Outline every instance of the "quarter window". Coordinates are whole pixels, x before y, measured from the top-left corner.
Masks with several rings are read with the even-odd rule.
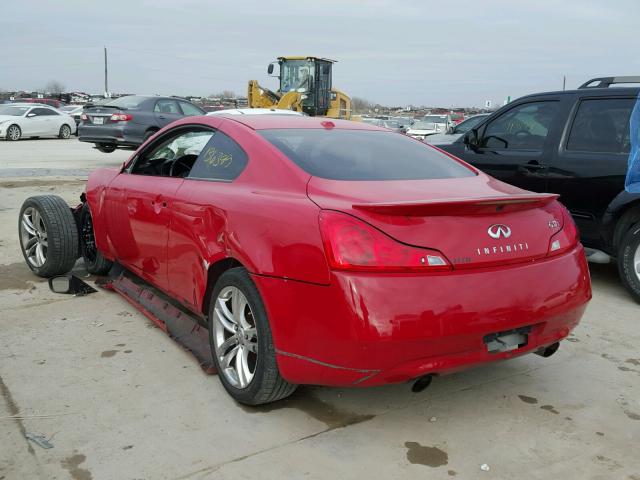
[[[197,107],[194,105],[190,103],[181,101],[180,106],[185,116],[193,116],[204,115],[205,113]]]
[[[620,153],[628,153],[630,149],[629,124],[630,115],[636,99],[626,98],[618,99],[591,99],[581,101],[576,114],[568,139],[566,149],[573,151]]]
[[[235,141],[223,133],[218,131],[209,141],[200,154],[192,168],[188,178],[195,179],[223,180],[230,181],[238,177],[246,165],[248,161],[247,155]]]
[[[483,135],[482,146],[486,148],[516,150],[542,150],[551,125],[558,112],[558,103],[553,101],[537,102],[524,104],[513,108],[492,121],[487,127]]]

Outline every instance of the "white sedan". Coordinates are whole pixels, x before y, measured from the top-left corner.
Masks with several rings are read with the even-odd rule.
[[[15,103],[11,104],[0,105],[0,138],[15,141],[23,138],[52,136],[67,139],[75,132],[77,127],[73,118],[69,115],[46,105],[29,103]]]

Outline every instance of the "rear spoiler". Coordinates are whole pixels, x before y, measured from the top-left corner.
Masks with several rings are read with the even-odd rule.
[[[546,205],[557,199],[559,194],[528,194],[493,197],[465,198],[457,198],[433,200],[400,202],[353,204],[354,209],[385,215],[408,216],[433,216],[486,214],[500,212],[509,212],[532,209]]]

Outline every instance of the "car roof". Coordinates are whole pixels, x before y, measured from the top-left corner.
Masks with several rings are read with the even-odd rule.
[[[303,116],[303,114],[299,112],[290,110],[270,108],[239,108],[237,109],[228,109],[213,111],[207,113],[208,116],[223,115],[262,115],[266,114],[279,115],[292,115]]]
[[[555,95],[568,95],[591,96],[637,96],[640,92],[640,87],[619,87],[599,88],[592,87],[587,88],[559,91],[540,92],[523,96],[516,99],[517,100],[527,99],[544,95],[546,96]]]
[[[387,129],[379,128],[368,123],[322,117],[313,117],[290,115],[234,115],[225,117],[229,121],[235,121],[255,130],[272,129],[318,129],[329,128],[359,130],[373,130],[388,131]],[[216,116],[210,116],[209,119],[214,119]]]

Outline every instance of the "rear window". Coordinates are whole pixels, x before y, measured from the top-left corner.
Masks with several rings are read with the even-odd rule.
[[[474,172],[454,160],[426,145],[397,133],[365,130],[285,129],[259,130],[261,135],[299,166],[311,175],[334,180],[400,180],[453,178],[475,176]]]
[[[147,97],[130,95],[132,96],[126,96],[115,99],[102,103],[102,105],[108,106],[112,106],[121,108],[126,109],[131,109],[138,108],[144,101],[148,99]]]

